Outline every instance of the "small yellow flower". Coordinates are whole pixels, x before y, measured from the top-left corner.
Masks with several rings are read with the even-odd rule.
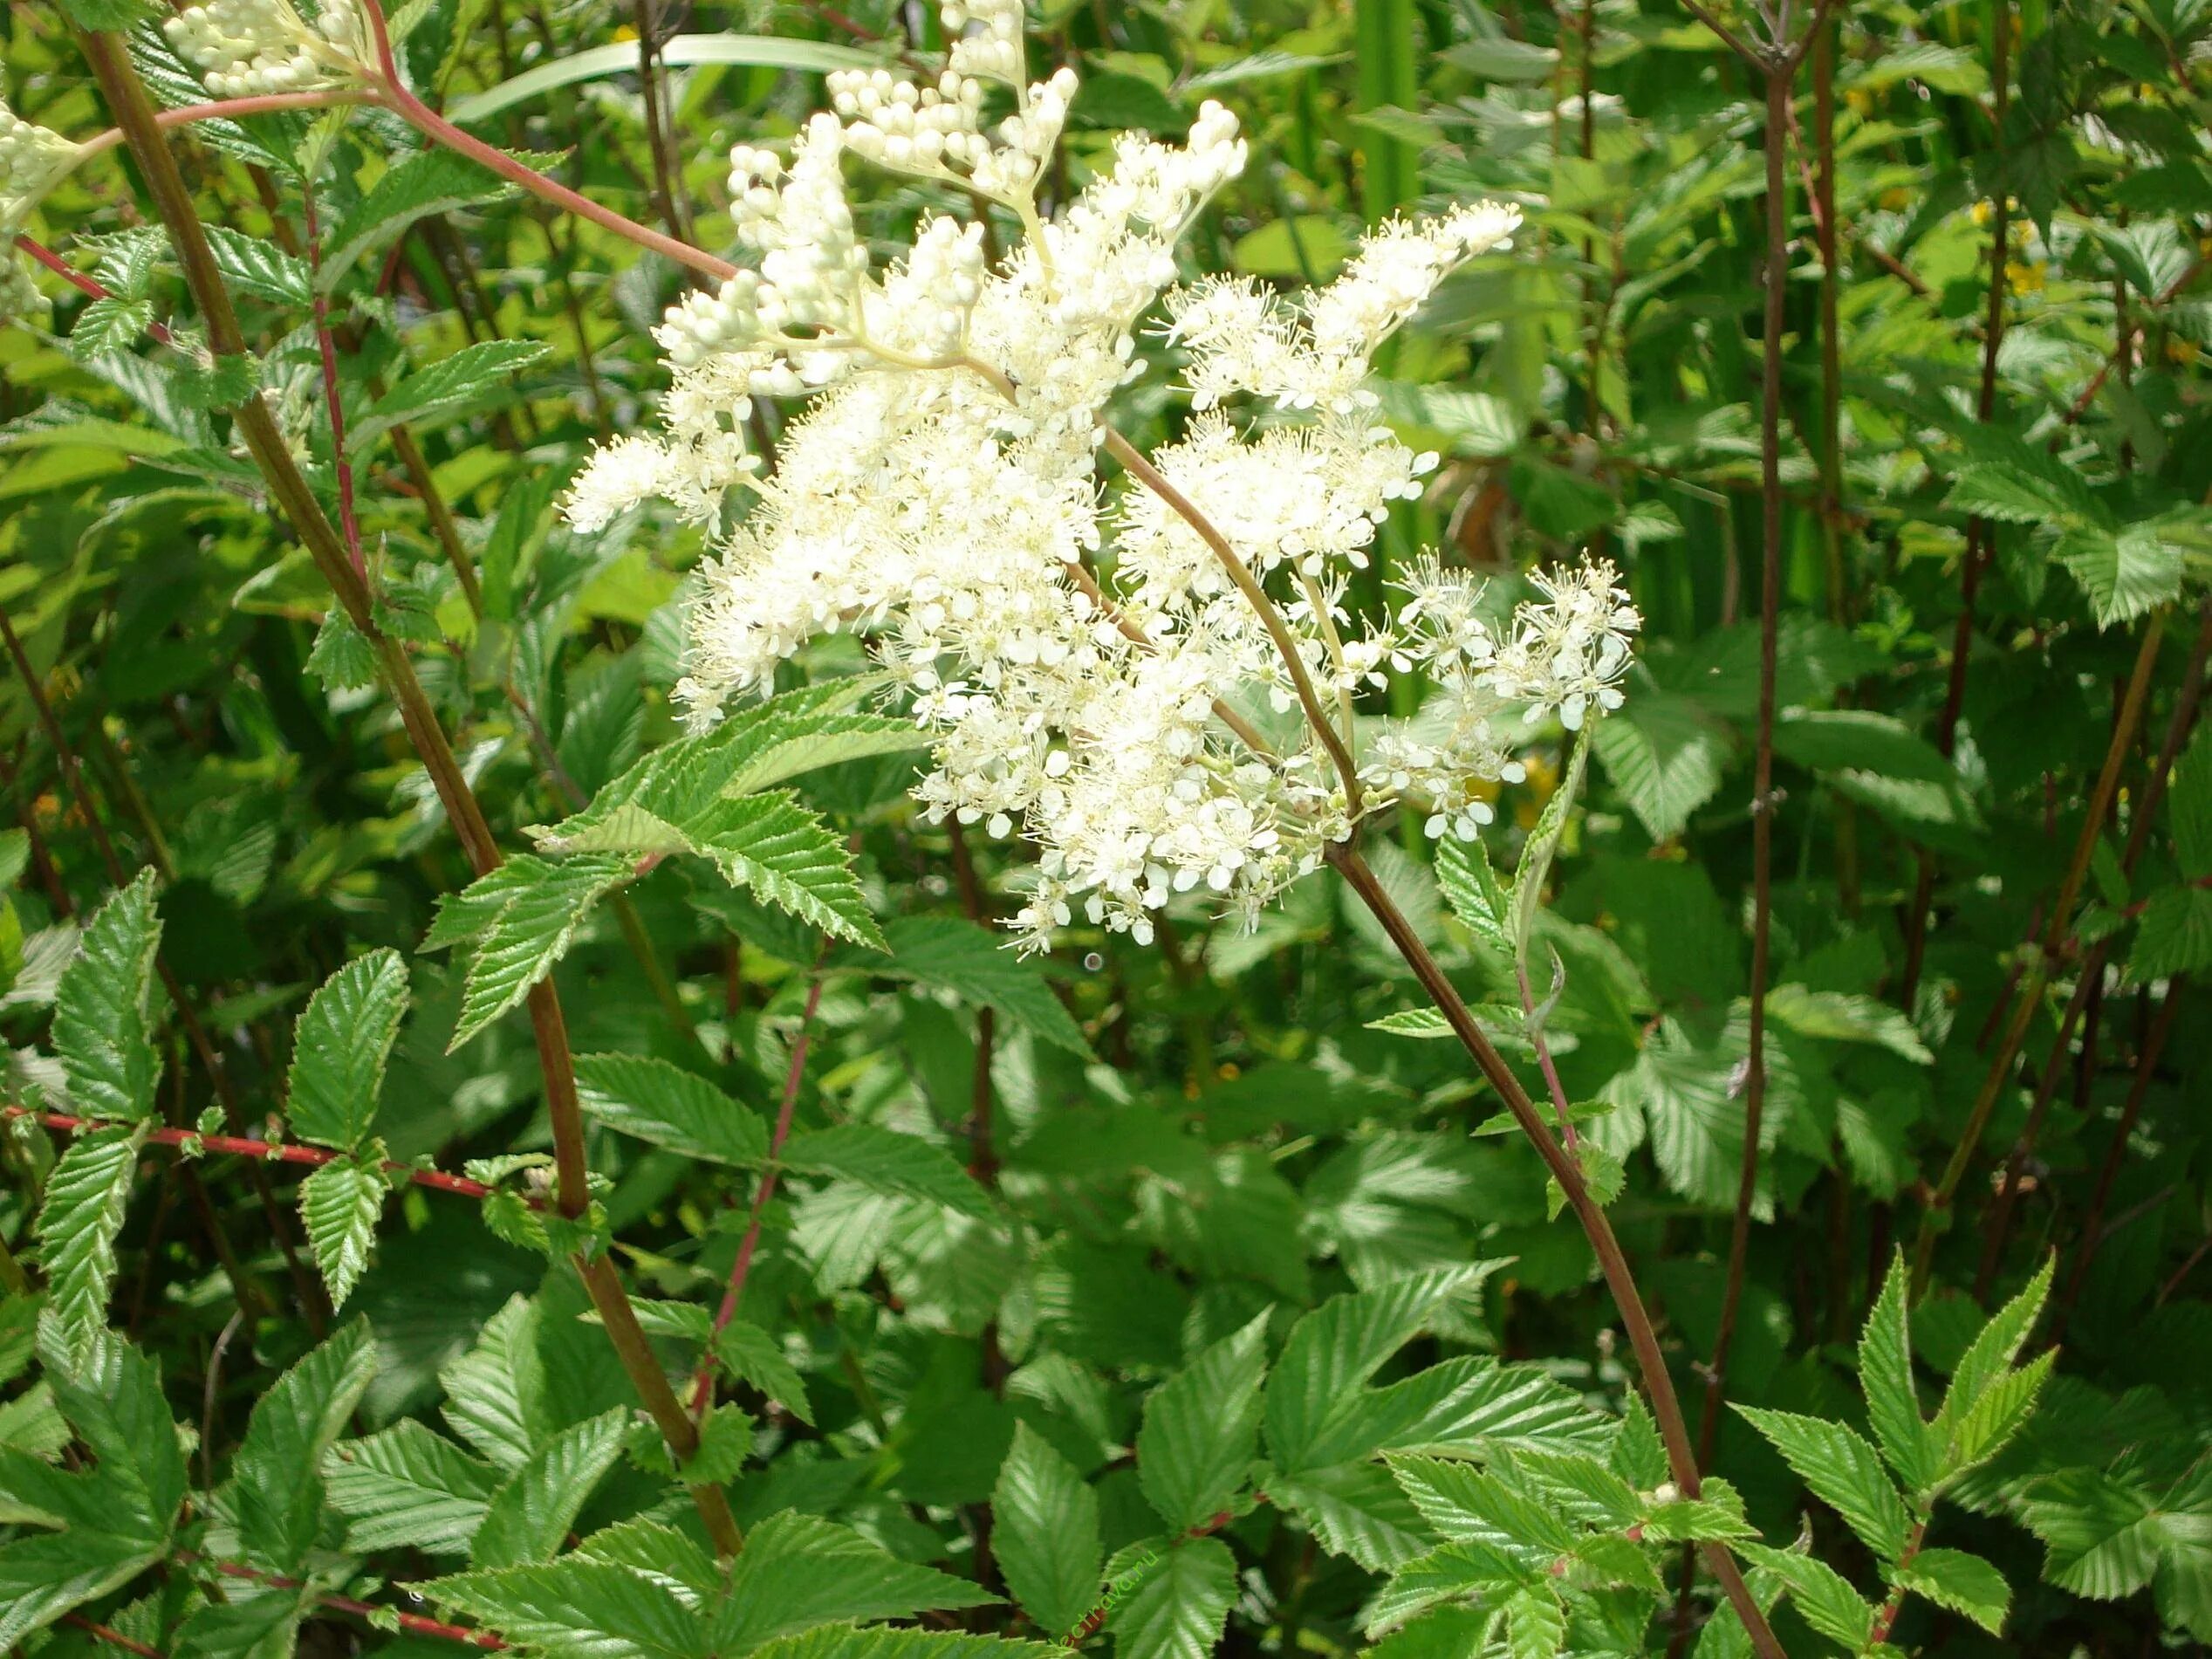
[[[1901,211],[1909,207],[1913,200],[1913,194],[1903,187],[1897,187],[1884,192],[1879,199],[1879,205],[1887,211]]]
[[[2166,348],[2169,360],[2182,366],[2195,366],[2200,359],[2201,348],[2196,341],[2176,337],[2168,337]]]
[[[2007,279],[2011,291],[2017,297],[2042,291],[2044,286],[2047,266],[2044,261],[2027,262],[2008,262],[2006,268]]]

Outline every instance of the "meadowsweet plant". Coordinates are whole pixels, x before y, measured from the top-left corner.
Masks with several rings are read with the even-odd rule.
[[[559,1659],[1192,1659],[1246,1652],[1435,1659],[2124,1651],[2209,1640],[2198,1150],[2186,1003],[2212,958],[2212,752],[2195,732],[2212,629],[2167,629],[2204,566],[2202,18],[2174,6],[1925,19],[1759,3],[1159,8],[857,0],[695,21],[673,9],[443,0],[59,0],[60,28],[11,17],[0,128],[0,1648],[40,1656],[509,1650]]]

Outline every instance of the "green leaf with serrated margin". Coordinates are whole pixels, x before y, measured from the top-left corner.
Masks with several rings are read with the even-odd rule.
[[[334,1445],[323,1457],[322,1472],[331,1505],[346,1518],[347,1548],[360,1553],[394,1548],[414,1548],[444,1554],[464,1552],[483,1518],[499,1479],[496,1469],[471,1457],[418,1421],[403,1420],[385,1431]]]
[[[341,1307],[371,1259],[375,1230],[390,1183],[383,1171],[343,1158],[317,1169],[301,1184],[298,1199],[303,1223],[318,1267],[325,1280],[333,1307]]]
[[[755,1649],[749,1659],[1044,1659],[1065,1658],[1065,1649],[996,1637],[907,1628],[872,1628],[864,1629],[841,1624],[818,1627],[795,1636],[779,1638]]]
[[[1964,1421],[1981,1403],[1984,1394],[2011,1373],[2011,1361],[2033,1329],[2050,1291],[2056,1258],[2046,1258],[2042,1268],[2025,1287],[1988,1320],[1957,1363],[1931,1429],[1938,1444],[1945,1449],[1941,1477],[1947,1480],[1962,1470],[1957,1443]]]
[[[51,1316],[58,1324],[69,1357],[77,1362],[87,1356],[106,1325],[106,1302],[115,1267],[113,1244],[123,1221],[143,1131],[117,1127],[81,1136],[67,1148],[48,1176],[37,1225]]]
[[[999,1600],[971,1582],[895,1557],[852,1529],[818,1517],[784,1512],[755,1527],[730,1573],[729,1591],[709,1629],[708,1652],[743,1652],[760,1642],[831,1621],[857,1621],[910,1616],[921,1611],[988,1605]]]
[[[551,1560],[593,1491],[619,1458],[629,1432],[629,1412],[617,1408],[562,1429],[537,1450],[494,1495],[469,1548],[472,1566],[498,1568]]]
[[[726,794],[751,794],[822,767],[929,747],[935,735],[910,719],[855,712],[821,712],[783,716],[751,729],[725,750],[730,769],[722,786]]]
[[[1120,1659],[1210,1659],[1221,1640],[1236,1589],[1236,1558],[1221,1540],[1208,1536],[1168,1548],[1113,1608],[1108,1621]]]
[[[805,1423],[813,1424],[814,1418],[805,1382],[772,1335],[761,1327],[742,1319],[732,1318],[713,1337],[713,1352],[717,1361],[731,1376],[751,1384]]]
[[[1496,1472],[1477,1470],[1464,1463],[1435,1458],[1404,1457],[1391,1460],[1392,1472],[1430,1526],[1448,1541],[1478,1543],[1529,1559],[1554,1557],[1572,1550],[1578,1534],[1551,1501]]]
[[[1440,887],[1458,919],[1483,943],[1501,950],[1510,949],[1507,925],[1510,900],[1490,866],[1483,845],[1446,836],[1436,844],[1435,867]]]
[[[71,1100],[84,1115],[106,1120],[138,1121],[149,1114],[161,1068],[160,1050],[153,1040],[149,1018],[151,987],[162,927],[155,906],[155,880],[148,869],[104,902],[82,933],[77,954],[62,972],[56,997],[51,1041],[60,1059]]]
[[[435,424],[494,401],[511,399],[517,394],[509,377],[542,360],[550,348],[541,341],[498,339],[476,342],[404,377],[348,431],[348,448],[360,454],[392,426],[402,423]]]
[[[1260,1388],[1266,1370],[1266,1333],[1270,1315],[1263,1312],[1238,1331],[1216,1343],[1147,1398],[1137,1445],[1139,1481],[1148,1501],[1173,1532],[1204,1524],[1227,1507],[1242,1490],[1255,1452],[1262,1412]]]
[[[1552,1659],[1562,1651],[1566,1637],[1566,1610],[1557,1592],[1545,1584],[1520,1588],[1507,1597],[1503,1603],[1507,1628],[1507,1650],[1510,1659]]]
[[[1858,1345],[1859,1380],[1877,1443],[1907,1493],[1920,1493],[1934,1484],[1938,1473],[1940,1448],[1921,1416],[1913,1375],[1907,1312],[1909,1276],[1900,1251],[1895,1253]]]
[[[917,915],[897,918],[885,926],[883,936],[891,960],[865,959],[866,970],[877,975],[910,978],[946,990],[973,1007],[996,1009],[1003,1018],[1044,1041],[1087,1059],[1092,1052],[1087,1039],[1036,963],[1019,957],[1007,947],[1008,941],[972,922],[959,918]]]
[[[217,265],[233,290],[284,305],[305,305],[312,298],[312,280],[307,262],[285,252],[272,241],[255,237],[213,223],[203,226]]]
[[[2069,531],[2059,541],[2056,556],[2084,591],[2100,629],[2131,620],[2175,599],[2180,593],[2188,552],[2181,542],[2161,533],[2155,524],[2133,524],[2116,531],[2099,525]]]
[[[723,800],[696,820],[680,825],[733,887],[750,888],[757,896],[836,937],[883,949],[884,940],[868,910],[843,840],[785,791]]]
[[[500,195],[510,188],[490,171],[442,146],[396,159],[337,224],[321,257],[321,282],[325,291],[331,291],[353,262],[371,246],[400,235],[418,218],[479,203]]]
[[[419,1590],[438,1605],[469,1615],[511,1643],[523,1644],[551,1659],[698,1659],[703,1652],[699,1610],[692,1601],[662,1580],[624,1566],[571,1556],[551,1563],[460,1574],[421,1584]]]
[[[1951,1550],[1935,1548],[1919,1550],[1908,1562],[1893,1570],[1890,1576],[1893,1585],[1908,1590],[1950,1611],[1962,1614],[1993,1635],[2000,1635],[2010,1601],[2010,1588],[1994,1565],[1978,1556]]]
[[[1736,1547],[1746,1560],[1768,1568],[1782,1580],[1798,1612],[1815,1631],[1844,1645],[1850,1653],[1859,1653],[1871,1642],[1876,1611],[1841,1575],[1818,1560],[1791,1551],[1780,1550],[1746,1541]]]
[[[377,661],[374,646],[339,607],[333,605],[323,618],[304,666],[330,691],[360,689],[375,682]]]
[[[617,855],[591,854],[551,862],[528,855],[513,859],[459,894],[442,900],[438,922],[425,942],[429,948],[473,936],[477,941],[469,963],[461,1015],[448,1052],[459,1048],[496,1018],[520,1003],[565,953],[584,918],[604,895],[632,878],[633,866]]]
[[[994,1485],[992,1547],[1010,1592],[1038,1629],[1053,1636],[1068,1632],[1088,1614],[1099,1595],[1102,1560],[1098,1496],[1072,1465],[1027,1423],[1017,1422],[1012,1444]]]
[[[257,1401],[233,1467],[233,1499],[241,1542],[250,1566],[297,1577],[320,1532],[325,1490],[318,1472],[324,1454],[341,1433],[375,1374],[376,1356],[366,1322],[355,1320],[302,1358]]]
[[[1294,1326],[1266,1386],[1264,1417],[1270,1456],[1280,1469],[1295,1473],[1324,1463],[1313,1452],[1334,1427],[1359,1410],[1360,1388],[1390,1355],[1422,1328],[1455,1292],[1479,1281],[1479,1276],[1460,1267],[1406,1276],[1370,1290],[1338,1296],[1303,1318]]]
[[[442,1411],[450,1427],[476,1450],[503,1470],[517,1468],[552,1426],[548,1381],[539,1350],[540,1316],[536,1303],[517,1294],[487,1321],[473,1347],[439,1373],[447,1396]]]
[[[641,1056],[599,1054],[577,1057],[575,1069],[585,1111],[611,1128],[695,1159],[742,1167],[756,1165],[767,1157],[770,1135],[762,1119],[704,1079],[662,1059]]]
[[[1347,1557],[1369,1572],[1386,1573],[1421,1555],[1433,1541],[1412,1502],[1378,1464],[1361,1463],[1310,1471],[1295,1477],[1270,1477],[1266,1484],[1270,1502],[1304,1520],[1325,1550]]]
[[[1813,1494],[1837,1512],[1857,1535],[1885,1561],[1896,1561],[1906,1549],[1911,1518],[1876,1450],[1850,1427],[1813,1417],[1739,1405],[1733,1408],[1768,1440]]]
[[[990,1216],[992,1208],[983,1190],[944,1149],[917,1137],[868,1124],[847,1124],[793,1135],[787,1143],[783,1161],[787,1168],[802,1174],[847,1179],[875,1192],[923,1199],[972,1216]]]
[[[2140,985],[2179,974],[2198,972],[2212,965],[2212,891],[2192,885],[2171,888],[2153,896],[2146,905],[2126,966],[2127,978]]]
[[[315,991],[296,1025],[293,1057],[289,1074],[286,1114],[295,1134],[303,1140],[342,1150],[354,1149],[371,1131],[388,1056],[407,1005],[409,985],[407,966],[395,950],[374,949],[342,968]]]
[[[84,362],[129,351],[154,319],[152,302],[144,298],[128,299],[113,295],[90,302],[77,314],[65,343],[72,355]]]

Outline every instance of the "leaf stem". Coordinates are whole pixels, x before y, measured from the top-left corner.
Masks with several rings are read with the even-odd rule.
[[[482,875],[503,862],[495,839],[405,651],[376,627],[367,589],[293,459],[264,399],[257,390],[233,411],[236,425],[273,495],[354,625],[373,643],[380,672],[472,867]],[[79,31],[80,45],[136,158],[218,355],[243,354],[244,339],[200,220],[135,70],[115,34]],[[528,998],[558,1170],[557,1204],[563,1216],[579,1219],[590,1206],[583,1123],[563,1013],[551,979],[533,985]],[[604,1255],[574,1262],[630,1380],[680,1464],[698,1449],[699,1436],[652,1349],[620,1278]],[[692,1484],[692,1498],[718,1552],[729,1556],[742,1547],[743,1537],[719,1485]],[[393,67],[381,15],[373,0],[365,0],[388,70]]]
[[[1406,963],[1560,1186],[1590,1242],[1634,1352],[1675,1484],[1685,1495],[1695,1498],[1702,1490],[1698,1463],[1657,1333],[1608,1217],[1590,1190],[1579,1162],[1545,1128],[1529,1096],[1411,924],[1356,849],[1338,843],[1327,858],[1382,926]],[[1708,1541],[1701,1549],[1762,1659],[1784,1659],[1784,1652],[1732,1557],[1721,1544]]]

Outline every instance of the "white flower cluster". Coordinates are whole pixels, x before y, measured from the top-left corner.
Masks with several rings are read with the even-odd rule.
[[[1394,500],[1416,496],[1436,457],[1414,454],[1379,422],[1362,384],[1373,351],[1462,260],[1506,243],[1518,213],[1493,204],[1378,230],[1339,280],[1296,308],[1251,284],[1215,281],[1178,290],[1174,244],[1206,200],[1246,159],[1233,116],[1209,103],[1181,147],[1125,134],[1106,168],[1047,221],[1035,198],[1075,86],[1067,72],[1025,86],[1018,0],[971,0],[943,8],[956,44],[934,86],[856,73],[834,80],[835,112],[815,115],[783,160],[748,147],[733,155],[735,215],[752,268],[672,311],[659,336],[675,370],[661,437],[623,437],[599,451],[569,497],[570,521],[586,532],[654,496],[716,537],[689,614],[682,701],[702,726],[733,700],[766,692],[784,660],[823,633],[861,634],[935,738],[934,765],[917,790],[928,812],[1036,844],[1038,875],[1018,923],[1024,945],[1040,946],[1078,917],[1145,939],[1175,893],[1202,890],[1250,918],[1379,807],[1418,801],[1436,833],[1473,833],[1544,715],[1572,724],[1615,703],[1636,620],[1606,566],[1545,579],[1541,597],[1494,632],[1472,583],[1429,562],[1411,575],[1395,621],[1361,623],[1345,596]],[[1340,774],[1320,732],[1293,720],[1299,689],[1272,635],[1207,539],[1163,490],[1101,492],[1096,463],[1107,400],[1137,371],[1135,329],[1163,298],[1199,414],[1150,460],[1172,491],[1196,505],[1267,593],[1346,753],[1365,740],[1355,785]],[[845,154],[977,190],[1012,209],[1026,233],[991,267],[977,226],[928,218],[902,257],[879,269],[856,232],[841,166]],[[786,433],[776,475],[761,476],[742,442],[750,394],[814,394]],[[1416,721],[1354,725],[1353,698],[1392,670],[1419,667],[1435,689]],[[984,81],[1012,87],[1014,113],[986,131]],[[741,483],[757,497],[734,530],[722,528],[723,493]]]
[[[44,301],[16,251],[14,242],[34,210],[56,182],[76,165],[80,147],[62,134],[20,118],[0,101],[0,319],[33,314],[43,310]]]
[[[354,0],[324,0],[312,24],[287,0],[204,0],[165,20],[163,30],[180,55],[201,71],[205,86],[216,97],[226,99],[306,91],[346,85],[360,79],[374,55],[366,16]]]

